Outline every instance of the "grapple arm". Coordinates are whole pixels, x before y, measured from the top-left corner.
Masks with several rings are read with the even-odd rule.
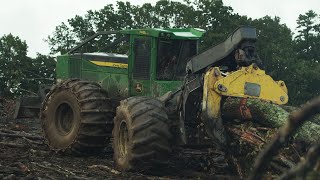
[[[241,27],[236,30],[223,42],[217,45],[212,47],[196,56],[193,57],[187,64],[187,72],[192,73],[196,73],[200,72],[208,67],[225,60],[236,65],[239,61],[247,61],[248,66],[254,62],[260,64],[260,60],[256,54],[254,42],[257,40],[256,29],[253,27]],[[240,52],[234,52],[239,48]],[[235,54],[238,54],[239,57],[235,57]],[[229,57],[234,60],[232,63]],[[235,58],[239,60],[237,63]]]

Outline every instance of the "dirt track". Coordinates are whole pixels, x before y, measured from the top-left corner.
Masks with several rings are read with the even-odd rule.
[[[183,160],[174,156],[172,158],[172,163],[167,167],[161,168],[148,173],[142,172],[131,172],[121,173],[113,168],[112,150],[106,150],[103,154],[87,157],[70,155],[52,152],[45,144],[42,135],[39,120],[22,120],[0,119],[0,179],[120,179],[185,179],[189,178],[193,179],[198,178],[204,179],[216,177],[208,172],[195,171],[196,168],[187,165],[193,164],[198,164],[185,159]],[[221,159],[219,155],[217,153],[217,159]],[[198,156],[202,156],[202,154],[198,152]],[[224,176],[218,176],[221,178],[227,178]]]

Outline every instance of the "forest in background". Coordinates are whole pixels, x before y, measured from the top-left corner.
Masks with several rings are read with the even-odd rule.
[[[280,22],[280,18],[267,16],[255,19],[235,13],[231,6],[225,6],[222,0],[186,0],[182,2],[176,2],[168,0],[160,0],[154,5],[147,3],[139,6],[126,2],[118,2],[114,4],[108,4],[100,10],[89,11],[83,16],[76,16],[56,26],[54,32],[46,39],[51,51],[51,55],[38,54],[36,58],[31,58],[27,56],[28,47],[25,41],[11,34],[0,36],[0,97],[13,98],[22,95],[36,93],[39,85],[54,83],[55,73],[55,60],[54,55],[64,53],[97,31],[105,31],[125,29],[148,28],[167,28],[171,27],[180,28],[195,27],[205,29],[207,32],[201,43],[201,49],[204,50],[222,41],[233,31],[241,25],[249,25],[257,28],[258,36],[257,46],[259,55],[263,62],[266,72],[276,80],[284,80],[288,88],[291,105],[299,105],[320,94],[320,15],[311,10],[303,14],[297,15],[297,26],[295,32]],[[112,41],[114,37],[107,37],[91,48],[104,46]]]

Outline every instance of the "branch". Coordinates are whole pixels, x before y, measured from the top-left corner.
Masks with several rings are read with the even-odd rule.
[[[22,144],[9,143],[5,142],[0,142],[0,145],[2,145],[15,148],[23,148],[28,147]]]
[[[75,176],[75,173],[72,172],[68,170],[64,169],[57,165],[56,164],[57,169],[49,166],[47,164],[46,166],[35,162],[31,162],[31,164],[33,164],[42,168],[45,169],[56,172],[60,174],[64,175],[68,177],[69,176]]]
[[[238,137],[238,138],[243,140],[255,146],[259,146],[265,143],[265,140],[261,138],[261,137],[254,133],[250,131],[243,131],[239,129],[235,128],[227,128],[228,131]]]
[[[282,174],[279,179],[282,180],[286,180],[293,179],[297,177],[305,174],[305,173],[310,171],[315,166],[318,161],[318,157],[320,153],[320,144],[318,144],[309,149],[307,156],[306,154],[306,159],[302,162],[300,162],[297,166],[286,173]]]
[[[44,145],[44,142],[42,141],[40,142],[31,140],[25,137],[21,137],[28,142],[28,143],[38,145]]]
[[[92,165],[87,167],[90,169],[95,168],[97,168],[107,170],[112,173],[118,175],[122,173],[114,169],[104,165]]]
[[[256,160],[254,165],[253,170],[248,180],[261,179],[262,175],[265,170],[265,167],[267,167],[272,159],[273,156],[277,154],[278,150],[282,147],[283,144],[287,142],[289,138],[303,123],[317,114],[320,113],[320,98],[317,98],[307,105],[301,109],[290,114],[290,115],[287,122],[284,126],[282,126],[278,133],[270,143],[266,145],[266,147],[258,156]]]
[[[36,140],[44,140],[44,138],[40,136],[27,135],[19,134],[13,134],[0,132],[0,137],[3,136],[7,137],[11,137],[26,138]]]

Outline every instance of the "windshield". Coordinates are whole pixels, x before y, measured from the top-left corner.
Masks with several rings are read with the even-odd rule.
[[[158,49],[157,72],[157,79],[160,80],[178,80],[184,77],[185,75],[185,71],[186,65],[189,59],[197,53],[197,41],[193,40],[160,40],[158,45]]]

